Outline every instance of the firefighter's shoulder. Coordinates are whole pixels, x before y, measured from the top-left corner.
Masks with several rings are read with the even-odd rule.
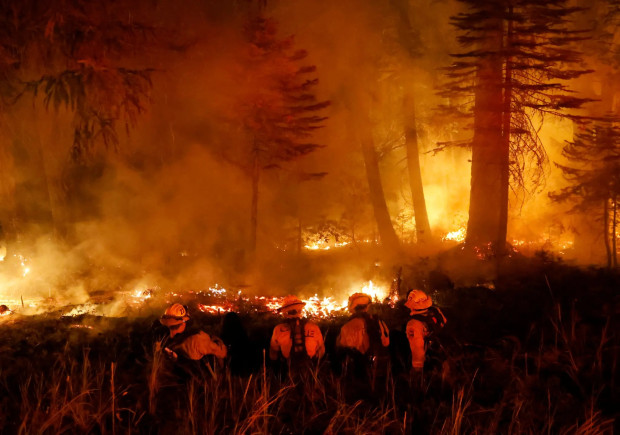
[[[289,324],[287,323],[280,323],[275,327],[275,331],[278,332],[290,332],[291,329]]]
[[[305,332],[305,335],[308,336],[312,337],[316,335],[322,335],[319,326],[314,323],[310,321],[307,321],[304,328]]]

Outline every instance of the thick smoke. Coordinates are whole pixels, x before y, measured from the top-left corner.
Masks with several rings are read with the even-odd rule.
[[[359,240],[377,238],[359,145],[360,133],[372,123],[373,138],[380,153],[385,195],[398,234],[406,241],[413,240],[412,212],[403,144],[402,97],[411,92],[416,98],[423,179],[430,222],[437,239],[466,224],[469,186],[469,152],[452,149],[435,155],[431,151],[437,143],[459,137],[463,131],[437,120],[432,109],[441,102],[434,91],[440,82],[438,68],[445,66],[456,45],[447,20],[454,7],[446,3],[427,1],[410,13],[420,51],[414,56],[402,46],[398,32],[399,15],[398,2],[320,1],[268,2],[265,14],[276,18],[281,38],[294,35],[296,47],[310,52],[306,62],[317,66],[319,100],[330,100],[329,117],[312,141],[326,146],[302,159],[264,172],[260,188],[257,262],[248,251],[250,216],[250,182],[247,172],[247,136],[239,120],[243,95],[254,91],[258,85],[242,63],[248,46],[243,39],[243,25],[257,4],[241,2],[169,2],[161,2],[147,14],[161,30],[158,39],[171,41],[135,56],[134,63],[156,67],[151,103],[134,130],[121,134],[118,150],[96,150],[87,166],[77,193],[65,187],[71,138],[71,113],[44,110],[40,99],[25,101],[6,117],[0,160],[6,170],[1,189],[6,201],[19,194],[30,195],[32,202],[21,213],[37,224],[11,246],[2,267],[2,293],[15,298],[34,295],[82,302],[98,292],[126,291],[137,288],[203,289],[217,282],[259,293],[340,292],[352,282],[376,277],[374,255],[346,248],[343,261],[309,262],[307,257],[290,255],[300,247],[298,237],[328,221],[346,223],[342,232],[356,231]],[[558,221],[558,209],[551,209],[544,191],[522,203],[513,201],[510,235],[515,238],[567,237],[572,221]],[[572,134],[562,125],[550,125],[543,138],[555,157],[561,144]],[[300,180],[298,173],[328,173],[320,179]],[[548,190],[561,185],[557,172],[548,176]],[[21,259],[27,259],[31,269],[25,277]],[[73,205],[66,217],[58,204]],[[61,228],[68,237],[53,234]]]

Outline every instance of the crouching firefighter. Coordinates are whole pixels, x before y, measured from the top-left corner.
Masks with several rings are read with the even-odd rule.
[[[412,369],[414,374],[419,374],[423,371],[427,350],[436,333],[440,331],[446,323],[446,318],[438,307],[434,306],[431,298],[421,290],[414,289],[409,291],[405,305],[410,311],[410,316],[406,326],[406,334],[409,342],[411,353]]]
[[[345,368],[345,375],[352,370],[354,376],[359,379],[371,380],[371,388],[374,388],[375,380],[385,377],[389,364],[388,348],[389,344],[389,330],[385,323],[376,315],[371,315],[368,311],[373,298],[369,295],[362,293],[356,293],[350,296],[348,303],[348,309],[351,314],[350,318],[342,327],[336,341],[336,346]]]
[[[295,374],[302,370],[310,367],[312,362],[318,361],[325,353],[324,343],[322,334],[318,326],[312,322],[302,317],[303,308],[306,304],[294,296],[287,296],[278,311],[284,315],[285,321],[279,324],[274,328],[270,344],[269,356],[273,362],[283,357],[287,362],[290,374]]]
[[[196,363],[208,355],[212,355],[219,359],[224,359],[227,355],[227,349],[223,342],[217,337],[212,336],[199,329],[187,325],[190,318],[186,307],[178,303],[175,303],[166,309],[166,310],[159,320],[162,325],[166,326],[169,333],[156,343],[156,350],[162,349],[166,356],[178,366],[187,372],[186,374],[196,374],[196,370],[200,370],[200,365]]]

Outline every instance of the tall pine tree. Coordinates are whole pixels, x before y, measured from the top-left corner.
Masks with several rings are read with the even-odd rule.
[[[609,117],[607,119],[595,121],[593,125],[576,135],[575,140],[568,143],[563,149],[563,155],[570,161],[570,166],[557,164],[571,185],[558,192],[550,194],[551,198],[557,201],[570,201],[576,204],[572,211],[596,215],[601,225],[601,233],[607,256],[607,267],[618,267],[617,252],[618,228],[618,202],[620,198],[620,128],[617,118]]]
[[[331,103],[327,101],[318,101],[314,92],[319,79],[314,76],[317,67],[302,63],[308,54],[305,50],[295,49],[293,37],[279,38],[277,34],[277,26],[274,20],[259,15],[248,22],[245,27],[245,34],[247,42],[246,70],[245,77],[252,82],[246,84],[249,91],[243,94],[240,103],[243,123],[248,139],[245,167],[250,176],[252,189],[251,212],[250,250],[254,251],[257,239],[259,187],[261,172],[265,169],[273,168],[306,155],[318,149],[321,145],[311,142],[311,136],[327,118],[320,113]]]
[[[472,149],[472,167],[469,217],[466,243],[474,245],[488,245],[494,247],[494,252],[501,255],[505,252],[507,230],[509,189],[524,188],[530,182],[535,189],[541,183],[546,154],[538,134],[538,129],[545,116],[569,116],[565,110],[579,107],[588,100],[572,95],[565,82],[589,71],[581,67],[581,54],[571,46],[574,42],[584,38],[583,32],[571,29],[569,18],[579,9],[569,7],[566,0],[554,0],[541,3],[534,0],[459,0],[467,10],[452,17],[452,23],[460,33],[458,40],[465,51],[453,55],[455,62],[446,70],[449,80],[442,94],[454,103],[446,108],[449,112],[473,117],[473,138],[469,144]],[[528,174],[527,167],[535,168]]]

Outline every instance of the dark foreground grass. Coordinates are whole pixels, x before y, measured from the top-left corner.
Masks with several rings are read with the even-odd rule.
[[[210,361],[189,373],[176,370],[153,345],[152,325],[156,317],[108,318],[85,316],[76,318],[38,317],[3,320],[0,350],[0,424],[3,433],[334,433],[443,433],[581,434],[612,433],[620,406],[617,375],[618,353],[618,275],[609,272],[558,267],[535,273],[506,276],[492,291],[486,288],[459,288],[434,295],[445,308],[449,323],[430,354],[428,367],[422,377],[412,376],[400,361],[405,315],[400,308],[377,307],[391,327],[395,364],[385,373],[377,372],[374,387],[369,380],[358,380],[343,372],[334,358],[333,342],[344,317],[322,321],[320,325],[326,337],[327,359],[299,374],[289,374],[263,361],[262,351],[277,317],[240,313],[258,354],[258,362],[242,377],[229,366]],[[220,317],[195,315],[195,321],[209,331],[219,335]]]

